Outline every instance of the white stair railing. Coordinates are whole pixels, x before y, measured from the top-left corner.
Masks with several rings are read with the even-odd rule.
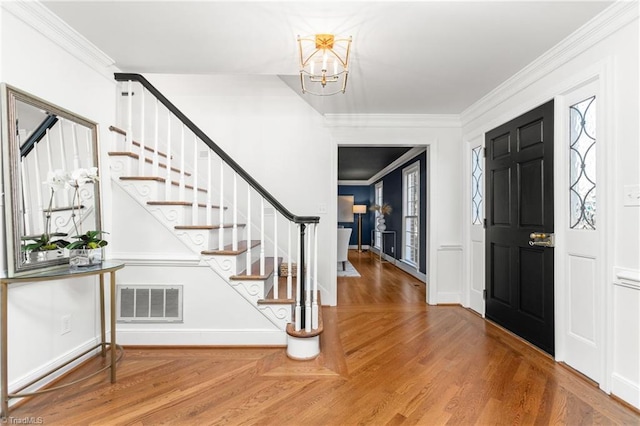
[[[116,74],[116,79],[124,85],[123,94],[127,95],[120,104],[124,114],[119,114],[125,121],[125,149],[138,155],[137,175],[142,177],[148,169],[143,163],[149,158],[153,177],[160,177],[158,170],[166,167],[163,189],[159,183],[164,202],[175,201],[185,202],[191,210],[188,216],[191,227],[207,229],[218,234],[211,239],[217,247],[207,247],[205,251],[223,250],[229,243],[234,252],[238,252],[240,240],[245,240],[243,254],[246,274],[252,274],[252,265],[257,261],[260,276],[271,274],[267,287],[274,289],[266,298],[294,300],[294,330],[310,332],[318,327],[318,298],[317,225],[320,218],[295,216],[288,211],[159,92],[142,77],[134,74]],[[286,264],[286,291],[279,292],[279,261],[281,257]],[[267,270],[267,257],[273,259],[273,272]],[[225,224],[225,207],[229,210],[231,224]],[[253,248],[252,235],[258,235],[259,247]],[[296,244],[292,244],[292,225],[297,231]],[[178,187],[176,201],[172,187],[176,179]],[[268,222],[264,219],[268,209],[268,215],[273,211],[273,220]],[[213,214],[213,200],[217,201],[218,215]],[[246,197],[239,197],[239,193],[246,187]],[[279,242],[286,240],[286,248],[279,247]],[[201,191],[205,193],[204,203],[199,199]],[[200,152],[206,152],[206,161],[200,157]],[[153,141],[144,140],[153,132]],[[283,219],[287,227],[278,226]],[[205,214],[199,214],[203,206],[206,210]],[[180,164],[177,168],[172,168],[173,163]],[[178,149],[174,150],[175,143],[179,143]],[[132,96],[140,92],[143,96]],[[146,127],[153,130],[146,133]]]

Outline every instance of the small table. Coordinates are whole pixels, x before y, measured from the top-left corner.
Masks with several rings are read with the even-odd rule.
[[[393,263],[395,266],[396,262],[396,248],[397,250],[396,243],[396,231],[380,231],[372,228],[371,235],[371,246],[373,247],[375,243],[375,233],[381,233],[381,244],[382,246],[379,252],[379,259],[380,263],[387,262],[392,263],[383,259],[383,255],[385,246],[385,234],[393,234],[393,252],[394,250]]]
[[[107,261],[99,265],[74,269],[68,267],[31,273],[14,277],[0,278],[0,342],[2,346],[0,352],[0,373],[1,377],[0,396],[0,416],[5,419],[9,413],[9,399],[35,395],[56,390],[76,384],[81,381],[92,377],[96,374],[107,369],[111,370],[111,383],[116,383],[116,364],[123,354],[122,347],[116,344],[116,318],[115,301],[116,271],[123,268],[125,264]],[[9,285],[15,283],[25,283],[84,277],[99,275],[100,294],[101,342],[79,355],[23,386],[12,393],[8,393],[8,317],[7,313]],[[104,357],[107,352],[107,346],[109,346],[110,364],[94,373],[70,383],[32,392],[22,392],[22,391],[96,349],[101,348],[100,354]],[[105,294],[104,277],[106,273],[110,274],[110,342],[106,341],[105,314]],[[117,350],[120,350],[120,357],[117,357]]]

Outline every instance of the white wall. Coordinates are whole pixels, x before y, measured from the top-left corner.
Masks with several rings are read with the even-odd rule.
[[[332,142],[332,172],[333,198],[337,199],[337,146],[361,145],[368,146],[382,145],[391,146],[428,146],[427,187],[423,196],[427,197],[427,274],[427,301],[431,304],[461,302],[462,236],[462,200],[458,195],[462,188],[461,163],[462,157],[460,124],[456,116],[448,116],[412,115],[408,116],[394,115],[338,115],[327,117],[327,124],[331,130]]]
[[[34,22],[37,32],[32,25],[25,23],[24,7],[38,7],[34,5],[9,4],[3,1],[0,9],[1,26],[0,76],[4,82],[85,117],[100,124],[99,140],[107,141],[106,129],[114,119],[114,82],[108,78],[108,66],[101,72],[67,52],[40,31],[46,32],[52,29],[44,22]],[[43,371],[94,343],[99,332],[97,278],[81,278],[74,280],[64,280],[52,282],[12,285],[9,291],[9,378],[10,388]],[[71,332],[61,336],[61,322],[64,315],[71,315]],[[107,151],[103,142],[102,152]]]
[[[607,377],[600,386],[640,408],[640,315],[639,311],[640,287],[637,283],[625,286],[614,285],[614,268],[622,268],[637,276],[640,270],[640,207],[624,206],[623,186],[640,184],[640,151],[638,121],[639,112],[638,57],[638,2],[616,5],[595,25],[564,42],[465,111],[462,115],[464,141],[473,141],[487,131],[566,91],[592,76],[598,76],[605,86],[606,116],[607,129],[598,130],[598,136],[610,139],[600,141],[609,155],[606,176],[598,176],[603,181],[608,181],[608,185],[598,187],[599,194],[606,194],[613,202],[609,205],[599,207],[599,211],[609,215],[606,229],[606,277],[601,284],[608,299],[602,303],[605,311]],[[469,149],[468,143],[463,143],[465,149]],[[466,215],[464,225],[468,228]]]
[[[335,237],[336,210],[333,206],[335,189],[328,183],[335,179],[331,172],[331,140],[328,132],[323,126],[323,118],[277,77],[265,76],[224,76],[145,74],[146,78],[293,214],[303,216],[320,216],[319,239],[319,252],[333,254],[319,257],[319,282],[323,304],[336,304],[336,268],[331,259],[335,258]]]

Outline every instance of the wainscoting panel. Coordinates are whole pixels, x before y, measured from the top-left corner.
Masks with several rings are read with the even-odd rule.
[[[437,304],[460,304],[462,299],[462,254],[463,250],[461,245],[442,245],[438,248],[437,255],[438,262],[437,271],[437,281],[438,283]]]

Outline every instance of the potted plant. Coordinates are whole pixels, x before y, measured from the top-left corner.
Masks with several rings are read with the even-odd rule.
[[[63,239],[53,239],[56,237],[64,237],[68,235],[64,233],[44,233],[37,236],[25,236],[21,239],[26,242],[33,241],[29,243],[23,244],[21,250],[25,253],[27,262],[35,262],[44,261],[56,258],[63,257],[63,249],[69,245],[69,242]]]
[[[101,237],[108,232],[93,230],[80,235],[72,236],[76,241],[69,243],[66,247],[69,251],[69,261],[71,268],[92,266],[101,264],[104,257],[103,254],[103,248],[109,243]]]
[[[385,231],[386,229],[385,219],[384,216],[392,212],[392,208],[390,204],[385,203],[381,205],[375,204],[370,207],[370,211],[377,211],[379,214],[377,221],[376,229],[379,231]]]

